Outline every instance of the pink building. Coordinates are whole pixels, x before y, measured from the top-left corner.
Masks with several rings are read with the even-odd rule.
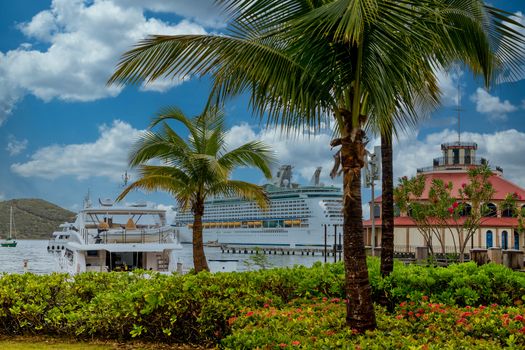
[[[495,194],[488,206],[491,210],[482,221],[481,225],[468,244],[466,252],[472,248],[495,248],[525,250],[525,232],[518,232],[518,219],[512,216],[511,211],[503,207],[503,202],[507,194],[516,193],[519,199],[517,204],[521,208],[525,208],[525,190],[503,177],[503,168],[491,166],[493,173],[489,180],[495,190]],[[442,179],[445,183],[452,182],[453,186],[452,194],[458,196],[458,190],[463,184],[469,182],[467,170],[487,163],[486,159],[476,157],[477,144],[460,142],[441,144],[442,157],[433,159],[433,166],[416,170],[420,174],[424,174],[426,178],[426,187],[421,200],[428,199],[428,191],[431,181],[436,178]],[[394,221],[394,251],[399,252],[414,252],[416,247],[425,246],[425,241],[412,219],[405,213],[394,210],[396,214]],[[375,246],[381,246],[381,195],[375,199],[374,209],[371,203],[370,214],[374,216],[375,226]],[[365,236],[366,245],[372,245],[372,219],[364,220]],[[446,242],[447,252],[451,252],[452,239],[450,231],[443,228],[441,229],[442,239]],[[437,241],[432,243],[435,252],[441,252],[441,248]],[[467,204],[465,212],[470,210]]]

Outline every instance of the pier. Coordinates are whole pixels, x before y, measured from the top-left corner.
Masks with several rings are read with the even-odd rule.
[[[338,261],[342,259],[342,247],[339,245],[335,247],[330,246],[324,247],[281,247],[277,246],[267,247],[243,246],[221,245],[220,248],[222,253],[237,254],[253,254],[276,255],[292,255],[311,256],[332,257]]]

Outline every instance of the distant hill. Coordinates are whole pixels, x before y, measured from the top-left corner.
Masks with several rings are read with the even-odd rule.
[[[16,230],[16,239],[50,239],[53,231],[57,230],[61,223],[74,221],[76,214],[44,200],[38,199],[14,199],[0,202],[0,238],[5,239],[9,231],[9,215],[10,207],[13,206],[13,213]]]

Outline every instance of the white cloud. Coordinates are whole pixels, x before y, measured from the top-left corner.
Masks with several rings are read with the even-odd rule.
[[[146,18],[145,10],[157,6],[161,6],[159,0],[147,8],[143,6],[122,6],[119,1],[113,0],[86,2],[79,0],[53,0],[51,8],[35,15],[31,21],[19,25],[20,30],[28,37],[47,44],[47,48],[42,50],[32,49],[31,45],[25,43],[16,49],[0,54],[0,124],[5,120],[19,100],[26,94],[31,94],[45,101],[56,99],[67,101],[89,101],[118,95],[123,87],[106,86],[106,82],[116,66],[120,56],[137,42],[150,34],[204,34],[205,30],[200,24],[184,19],[175,25],[155,18]],[[183,82],[175,79],[154,84],[144,89],[163,91]],[[196,18],[202,7],[191,16]]]
[[[488,115],[489,120],[497,121],[500,120],[507,120],[507,113],[511,113],[517,110],[518,108],[510,103],[508,100],[502,102],[499,97],[490,95],[487,91],[481,88],[478,88],[475,93],[471,96],[471,100],[476,103],[476,111]]]
[[[30,22],[19,25],[19,29],[28,37],[33,37],[46,42],[50,42],[54,34],[58,32],[59,28],[54,15],[51,11],[42,11],[34,16]]]
[[[458,83],[463,75],[463,71],[457,66],[453,66],[449,71],[439,70],[435,71],[436,76],[438,80],[438,84],[441,92],[441,103],[446,106],[457,105],[459,100],[461,91],[458,91]]]
[[[106,177],[115,182],[121,182],[121,175],[127,167],[127,157],[130,148],[142,131],[134,129],[131,125],[117,120],[110,126],[104,125],[99,128],[100,134],[98,139],[91,143],[64,145],[53,145],[42,148],[36,151],[27,162],[13,164],[10,169],[23,177],[39,177],[49,179],[55,179],[61,176],[73,176],[79,179],[86,179],[92,177]],[[232,149],[252,140],[262,140],[272,147],[280,164],[292,164],[294,168],[294,181],[304,183],[310,180],[317,166],[322,166],[321,181],[327,184],[341,184],[341,178],[333,180],[329,178],[329,172],[333,164],[333,155],[336,150],[330,150],[331,131],[327,130],[319,135],[282,137],[281,133],[275,129],[264,129],[256,132],[250,125],[244,123],[232,127],[226,135],[227,148]]]
[[[145,91],[164,92],[175,86],[182,84],[184,82],[189,80],[189,78],[181,78],[178,77],[174,78],[161,78],[149,83],[143,83],[140,88],[141,91]]]
[[[487,134],[467,132],[462,133],[462,141],[477,143],[478,149],[476,154],[478,158],[486,158],[492,166],[501,166],[504,171],[504,177],[525,188],[525,175],[522,168],[523,158],[523,154],[525,154],[525,133],[513,129]],[[395,183],[397,183],[397,178],[404,176],[412,176],[416,174],[416,169],[424,167],[432,166],[432,159],[441,157],[440,144],[447,142],[453,142],[457,141],[457,135],[456,131],[447,129],[438,133],[429,134],[423,140],[411,139],[407,138],[400,141],[395,140],[394,147],[394,171]]]
[[[329,173],[333,165],[333,155],[337,150],[330,150],[331,130],[326,130],[315,135],[302,135],[290,134],[288,138],[281,134],[279,129],[273,128],[263,129],[257,132],[248,124],[244,123],[231,128],[225,139],[230,148],[235,148],[249,141],[256,140],[261,140],[270,145],[275,153],[279,165],[288,164],[293,165],[294,177],[293,181],[304,183],[309,182],[315,170],[318,166],[322,166],[321,181],[326,184],[340,184],[342,179],[338,178],[333,180],[329,178]]]
[[[0,201],[4,201],[5,199],[6,198],[4,193],[0,192]]]
[[[10,156],[14,156],[19,154],[24,151],[27,147],[28,143],[28,139],[18,140],[12,135],[8,135],[8,142],[6,148],[6,149],[9,153]]]
[[[158,204],[156,206],[157,209],[165,210],[166,212],[166,219],[168,224],[169,224],[173,223],[176,215],[176,206],[172,205]]]
[[[52,145],[39,149],[31,156],[29,161],[22,163],[15,163],[10,167],[13,172],[24,177],[38,177],[48,179],[54,179],[64,176],[73,176],[80,180],[92,177],[105,177],[116,183],[123,181],[121,176],[128,166],[128,153],[131,147],[143,131],[135,129],[129,124],[116,119],[111,126],[103,125],[99,127],[100,136],[95,142],[91,143],[64,145]]]
[[[365,221],[366,220],[370,219],[370,204],[368,203],[363,203],[362,206],[362,215]]]
[[[221,28],[225,26],[226,22],[225,16],[221,14],[220,10],[217,7],[214,0],[194,0],[190,1],[186,0],[172,0],[168,1],[162,0],[150,0],[146,1],[140,0],[120,0],[119,4],[124,7],[134,6],[140,8],[145,8],[151,11],[156,12],[175,13],[180,16],[188,18],[202,25],[210,27]]]

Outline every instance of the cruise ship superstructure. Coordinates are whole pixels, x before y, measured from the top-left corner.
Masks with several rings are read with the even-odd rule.
[[[100,206],[92,207],[90,199],[86,197],[83,209],[79,211],[74,223],[65,223],[60,226],[60,230],[55,232],[47,247],[48,251],[56,256],[60,270],[73,274],[89,271],[120,271],[138,268],[149,270],[170,272],[175,270],[176,266],[175,253],[183,248],[178,239],[177,230],[166,222],[165,210],[148,207],[144,204],[135,204],[127,206],[117,206],[110,200],[99,200]]]
[[[340,187],[330,186],[325,186],[319,182],[321,168],[317,168],[309,186],[302,186],[292,182],[292,166],[285,165],[280,168],[272,182],[263,186],[268,195],[270,202],[269,208],[264,211],[254,202],[232,197],[222,198],[211,198],[205,202],[205,212],[203,218],[203,235],[204,242],[213,242],[217,244],[251,246],[283,246],[287,247],[306,246],[325,246],[325,225],[329,228],[327,234],[329,245],[333,241],[334,233],[334,225],[339,227],[340,231],[343,223],[342,208],[342,192]],[[192,234],[193,214],[189,212],[177,212],[175,224],[180,231],[181,243],[192,243]]]

